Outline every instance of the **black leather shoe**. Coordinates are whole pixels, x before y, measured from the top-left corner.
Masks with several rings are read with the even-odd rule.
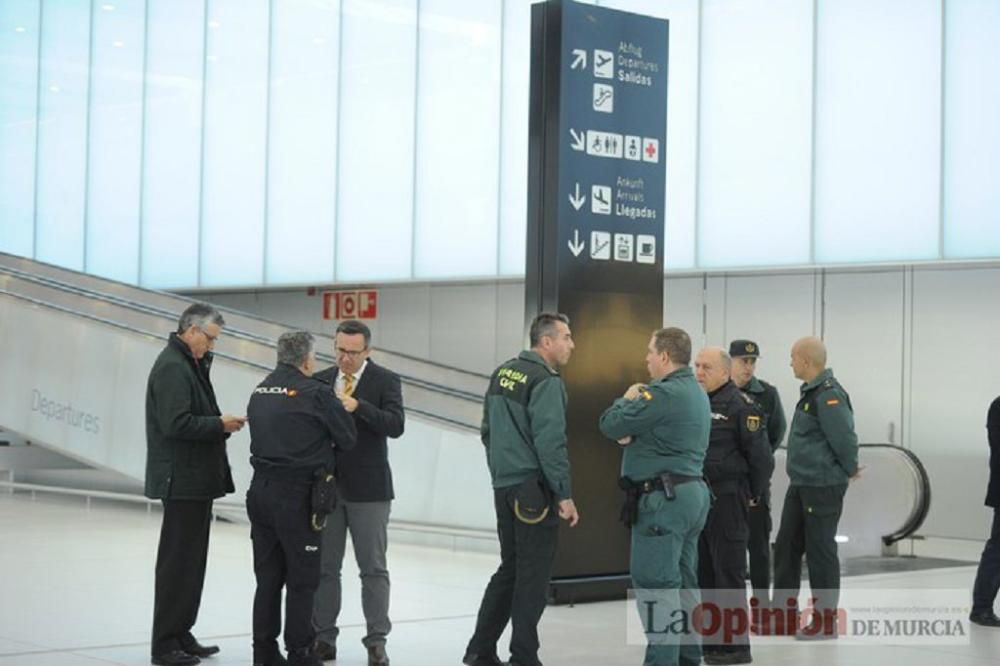
[[[321,640],[317,639],[314,644],[313,651],[314,655],[324,661],[336,660],[337,656],[337,651],[336,646]]]
[[[1000,627],[1000,618],[992,611],[987,611],[985,612],[975,612],[970,614],[969,619],[971,623],[986,627]]]
[[[287,664],[290,666],[322,666],[322,661],[314,652],[312,647],[289,651]]]
[[[507,662],[502,662],[497,655],[483,655],[467,652],[463,658],[463,663],[467,666],[508,666]]]
[[[201,645],[193,636],[189,639],[180,641],[182,650],[187,653],[195,656],[201,658],[209,657],[220,652],[220,647],[213,645],[207,646]]]
[[[268,659],[263,661],[254,660],[254,666],[288,666],[288,661],[284,656],[279,653],[277,655]]]
[[[151,664],[158,666],[191,666],[200,663],[200,658],[181,650],[175,650],[170,652],[152,656],[151,660]]]
[[[373,645],[368,648],[368,666],[389,666],[389,660],[384,645]]]

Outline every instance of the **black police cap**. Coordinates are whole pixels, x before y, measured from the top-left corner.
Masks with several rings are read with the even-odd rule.
[[[730,357],[752,357],[756,358],[760,356],[759,346],[753,341],[742,339],[737,340],[733,340],[730,345],[729,352]]]

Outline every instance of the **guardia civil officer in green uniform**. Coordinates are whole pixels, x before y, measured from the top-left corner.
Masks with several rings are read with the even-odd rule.
[[[710,493],[702,478],[703,466],[709,442],[711,419],[709,400],[690,369],[691,338],[680,328],[664,328],[653,333],[647,348],[646,360],[651,383],[632,386],[604,412],[599,421],[601,432],[624,447],[621,484],[628,494],[623,516],[632,529],[630,571],[648,643],[644,666],[699,665],[702,653],[697,641],[667,630],[683,611],[687,616],[698,603],[698,541],[710,507]]]
[[[753,340],[737,339],[730,343],[729,354],[732,359],[732,380],[735,385],[754,399],[763,413],[767,439],[773,454],[780,446],[787,429],[787,422],[777,388],[755,376],[756,362],[760,355],[760,347]],[[768,606],[771,577],[770,535],[773,527],[771,514],[770,477],[760,502],[751,506],[749,510],[749,539],[748,544],[750,577],[755,597],[762,608]]]
[[[815,609],[823,615],[835,612],[839,600],[840,568],[835,538],[848,482],[859,474],[858,443],[849,396],[826,366],[827,352],[824,343],[814,336],[797,340],[791,351],[791,366],[796,377],[803,382],[789,432],[786,468],[790,483],[785,499],[775,546],[775,580],[774,605],[788,608],[789,600],[797,598],[800,586],[802,554],[805,553]],[[814,613],[808,626],[798,630],[797,638],[836,638],[836,625],[829,620],[819,624]]]
[[[569,361],[574,345],[566,315],[542,313],[532,322],[529,333],[531,348],[495,369],[485,398],[481,437],[485,446],[492,480],[502,563],[488,584],[478,614],[474,633],[468,644],[463,662],[470,666],[501,666],[496,645],[509,620],[512,625],[510,666],[540,666],[537,626],[543,612],[557,544],[559,516],[575,526],[579,518],[572,498],[565,418],[567,394],[558,370]]]

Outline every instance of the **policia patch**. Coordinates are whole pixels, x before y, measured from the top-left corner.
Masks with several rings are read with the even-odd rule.
[[[761,417],[752,415],[746,418],[746,426],[748,431],[752,433],[758,431],[760,427],[761,423]]]

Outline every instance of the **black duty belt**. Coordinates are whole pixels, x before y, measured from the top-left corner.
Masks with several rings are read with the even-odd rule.
[[[665,472],[654,478],[640,481],[634,481],[628,477],[622,477],[619,481],[619,486],[625,491],[626,497],[621,513],[621,520],[629,528],[638,521],[638,506],[641,495],[659,491],[663,492],[667,500],[675,500],[675,487],[688,482],[703,481],[703,477],[676,474]]]
[[[703,477],[699,476],[680,475],[671,473],[667,473],[662,476],[638,482],[634,482],[639,488],[640,494],[645,494],[664,489],[667,486],[663,478],[668,476],[672,486],[680,485],[684,483],[703,480]]]

